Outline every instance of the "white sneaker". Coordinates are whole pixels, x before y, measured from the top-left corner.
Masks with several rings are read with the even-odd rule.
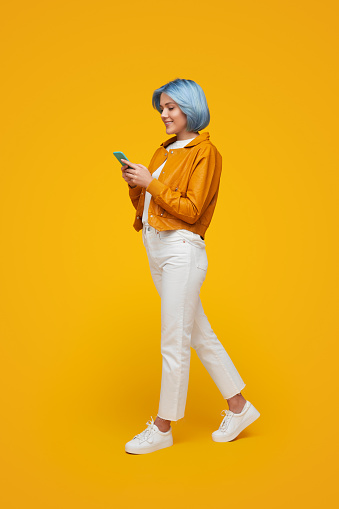
[[[247,400],[243,409],[240,413],[234,413],[229,410],[223,410],[221,413],[222,416],[225,411],[225,416],[220,424],[219,429],[212,433],[212,439],[216,442],[227,442],[232,440],[240,434],[243,430],[257,419],[261,415],[252,404]]]
[[[173,444],[172,427],[166,432],[161,432],[158,427],[154,423],[152,416],[151,420],[146,423],[148,425],[146,429],[142,432],[134,436],[133,439],[126,443],[125,448],[126,453],[138,454],[144,454],[152,452],[167,447],[172,446]]]

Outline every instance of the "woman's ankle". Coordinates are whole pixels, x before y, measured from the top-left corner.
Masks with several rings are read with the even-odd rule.
[[[237,394],[231,398],[227,399],[228,405],[229,405],[229,409],[234,413],[240,413],[243,409],[246,402],[246,399],[241,395],[243,394],[239,393]]]
[[[161,418],[158,416],[157,416],[154,422],[157,426],[161,432],[165,432],[169,430],[171,426],[170,427],[171,422],[170,420],[166,420]]]

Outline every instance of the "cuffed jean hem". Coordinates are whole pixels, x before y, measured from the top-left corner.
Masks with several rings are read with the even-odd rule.
[[[226,396],[226,398],[224,395],[224,399],[229,399],[238,394],[245,388],[246,384],[244,384],[244,386],[240,389],[236,391],[238,392],[235,392],[231,395]]]

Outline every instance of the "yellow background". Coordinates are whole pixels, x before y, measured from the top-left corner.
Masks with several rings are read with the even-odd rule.
[[[333,507],[336,487],[337,440],[338,268],[337,232],[338,134],[338,22],[337,2],[295,1],[123,2],[121,7],[112,1],[4,2],[1,13],[1,319],[1,498],[4,509],[104,509],[114,507],[292,507]],[[219,426],[226,403],[192,349],[190,380],[185,417],[173,424],[174,447],[138,457],[124,453],[124,443],[143,430],[151,416],[156,417],[161,381],[160,300],[152,281],[141,237],[133,228],[134,211],[113,150],[122,150],[131,161],[147,166],[155,150],[168,136],[151,99],[154,89],[177,77],[195,80],[204,89],[212,116],[207,130],[224,159],[218,206],[206,236],[209,267],[201,295],[206,314],[247,385],[242,394],[261,412],[261,417],[232,443],[214,444],[210,434]]]

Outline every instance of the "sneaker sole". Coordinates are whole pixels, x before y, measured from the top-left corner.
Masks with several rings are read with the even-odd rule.
[[[142,448],[134,447],[131,445],[126,445],[125,448],[125,452],[129,453],[130,454],[145,454],[153,452],[173,445],[173,436],[171,436],[171,437],[162,443],[153,445],[146,448]]]
[[[259,418],[260,414],[256,408],[252,405],[252,409],[249,409],[250,414],[248,418],[247,419],[243,421],[242,425],[233,434],[224,436],[212,436],[213,441],[218,442],[227,442],[231,441],[237,437],[242,431],[256,420]]]

